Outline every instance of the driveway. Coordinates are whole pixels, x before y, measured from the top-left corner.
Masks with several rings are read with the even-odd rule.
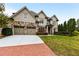
[[[49,47],[48,49],[48,47],[38,36],[34,35],[12,35],[14,36],[10,36],[0,39],[0,56],[50,56],[55,55],[50,49]]]

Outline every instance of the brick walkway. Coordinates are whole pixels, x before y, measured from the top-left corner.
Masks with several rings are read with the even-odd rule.
[[[26,45],[14,46],[4,47],[0,47],[0,56],[54,56],[52,55],[56,56],[55,55],[48,47],[48,46],[43,43],[39,44],[34,44]]]

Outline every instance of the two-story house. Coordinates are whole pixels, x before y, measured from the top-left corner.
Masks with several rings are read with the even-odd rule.
[[[9,24],[10,26],[8,27],[11,27],[13,31],[13,34],[16,35],[34,35],[38,32],[40,32],[50,34],[54,34],[54,32],[58,32],[58,20],[56,16],[54,14],[52,17],[48,17],[43,11],[38,12],[40,13],[33,12],[35,11],[31,11],[26,7],[21,8],[19,11],[18,11],[14,13],[13,14],[11,17],[13,20],[13,22]]]

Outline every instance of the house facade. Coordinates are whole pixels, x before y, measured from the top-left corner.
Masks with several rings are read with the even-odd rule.
[[[41,32],[42,33],[51,34],[55,34],[53,33],[58,32],[58,20],[56,16],[54,14],[52,17],[48,17],[43,11],[38,12],[40,13],[33,12],[35,11],[31,11],[26,7],[21,8],[19,11],[15,12],[17,13],[12,13],[14,14],[10,17],[13,19],[12,23],[8,24],[8,26],[12,28],[14,36],[15,35],[34,35]]]

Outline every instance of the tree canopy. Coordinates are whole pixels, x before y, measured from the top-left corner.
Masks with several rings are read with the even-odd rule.
[[[4,13],[2,12],[5,11],[5,4],[4,3],[0,3],[0,13]]]
[[[76,23],[75,18],[70,18],[69,20],[64,22],[63,24],[59,24],[58,28],[59,32],[64,33],[68,32],[71,36],[74,31],[75,31],[76,27]]]
[[[7,15],[0,13],[0,27],[2,28],[7,27],[7,25],[9,22],[9,17]]]

